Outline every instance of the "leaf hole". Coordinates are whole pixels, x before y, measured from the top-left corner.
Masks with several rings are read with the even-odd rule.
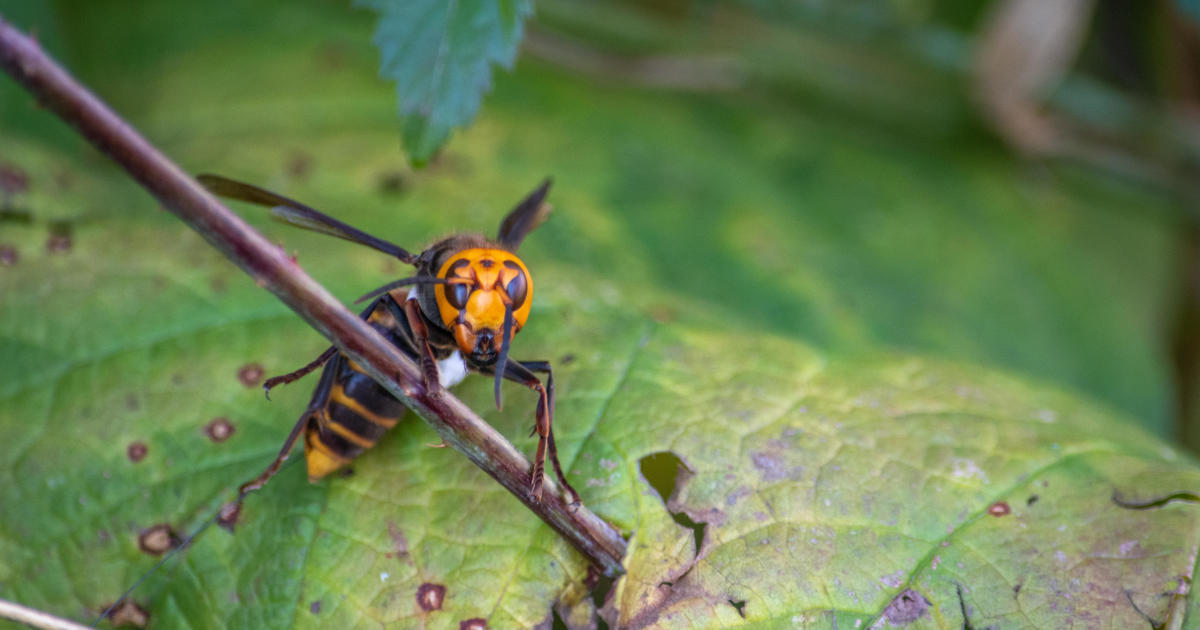
[[[587,575],[584,581],[585,586],[589,587],[595,611],[600,611],[611,599],[616,581],[616,577],[608,577],[596,570],[594,566],[589,566]],[[594,617],[597,624],[597,630],[609,630],[609,625],[599,614]]]
[[[960,605],[960,609],[963,619],[962,630],[975,630],[970,622],[968,607],[966,605],[962,584],[955,584],[957,595]]]
[[[1174,501],[1181,501],[1195,503],[1200,503],[1200,497],[1195,494],[1187,492],[1177,492],[1160,497],[1144,501],[1128,500],[1121,496],[1119,492],[1114,490],[1112,497],[1113,503],[1122,508],[1136,510],[1144,510],[1162,507]]]
[[[679,524],[692,530],[694,535],[695,553],[699,553],[703,542],[707,523],[695,521],[683,511],[671,511],[669,507],[681,486],[689,480],[693,474],[689,468],[677,454],[669,451],[664,451],[647,455],[639,460],[640,473],[657,493],[674,520]]]
[[[552,606],[551,609],[552,623],[551,630],[570,630],[565,622],[558,613],[557,608]]]

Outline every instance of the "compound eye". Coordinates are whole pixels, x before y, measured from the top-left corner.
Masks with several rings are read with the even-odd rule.
[[[505,287],[505,291],[512,302],[512,307],[514,310],[520,308],[524,303],[527,297],[528,289],[527,279],[524,273],[517,264],[510,261],[506,261],[505,266],[517,271],[517,275],[510,280]]]
[[[465,309],[470,293],[470,288],[467,284],[461,283],[457,283],[447,285],[445,294],[448,303],[457,310],[461,310]]]
[[[453,281],[458,280],[458,282],[448,283],[445,287],[445,294],[448,304],[458,311],[465,309],[471,290],[470,284],[461,282],[466,279],[458,275],[458,271],[469,266],[469,261],[465,259],[461,259],[454,262],[446,271],[444,278],[448,281]]]

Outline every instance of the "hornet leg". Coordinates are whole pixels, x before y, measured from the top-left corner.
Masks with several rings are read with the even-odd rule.
[[[289,384],[305,376],[322,365],[335,355],[337,351],[335,347],[331,346],[322,353],[318,358],[299,369],[293,372],[273,377],[268,379],[263,386],[268,399],[269,399],[269,393],[275,386]]]
[[[544,469],[544,462],[547,450],[558,481],[570,496],[572,505],[578,505],[580,501],[579,495],[567,480],[559,460],[552,426],[553,422],[555,394],[553,370],[548,361],[534,361],[524,362],[513,361],[506,363],[504,378],[522,384],[538,392],[540,396],[537,408],[534,432],[540,436],[531,479],[531,490],[536,498],[540,498]],[[533,371],[547,373],[547,381],[544,387]]]

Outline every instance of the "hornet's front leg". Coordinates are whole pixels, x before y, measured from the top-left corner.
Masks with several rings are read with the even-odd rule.
[[[439,374],[436,359],[428,340],[428,329],[416,297],[411,297],[404,301],[403,313],[412,331],[417,351],[420,358],[421,367],[424,384],[427,394],[434,396],[440,395],[443,389],[439,380]]]
[[[276,386],[289,384],[307,375],[325,363],[337,353],[337,348],[332,346],[327,349],[313,361],[299,369],[289,373],[273,377],[266,380],[263,386],[268,400],[270,391]]]
[[[296,381],[305,376],[324,364],[339,352],[336,347],[330,346],[312,362],[292,372],[267,379],[263,386],[268,399],[271,390],[276,386],[289,384]],[[359,314],[360,318],[369,321],[370,315],[376,307],[377,302],[374,302]]]
[[[510,361],[505,364],[504,378],[524,385],[538,392],[539,397],[533,434],[538,434],[539,441],[531,475],[531,493],[540,500],[544,474],[544,462],[548,451],[558,481],[570,497],[572,505],[577,505],[581,502],[578,494],[567,480],[559,460],[553,430],[553,421],[555,397],[554,374],[548,361],[532,361],[526,362]],[[533,372],[547,373],[547,380],[545,386]]]

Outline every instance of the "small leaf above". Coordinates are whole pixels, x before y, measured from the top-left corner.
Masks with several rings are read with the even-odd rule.
[[[452,129],[470,121],[478,111],[482,96],[491,86],[492,63],[511,69],[522,34],[523,20],[533,12],[531,0],[501,0],[494,2],[463,2],[456,0],[358,0],[358,4],[380,12],[381,18],[373,38],[382,55],[380,75],[396,81],[400,113],[404,120],[402,133],[405,146],[414,162],[423,163],[446,141]]]

